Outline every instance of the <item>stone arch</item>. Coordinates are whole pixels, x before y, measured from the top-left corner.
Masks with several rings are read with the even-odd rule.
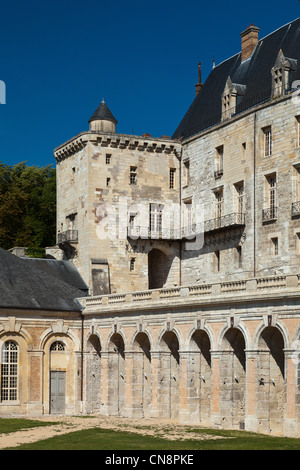
[[[226,330],[222,336],[220,362],[220,415],[223,422],[222,426],[227,428],[244,429],[246,408],[246,353],[245,355],[246,344],[245,337],[240,328],[235,327],[231,327]]]
[[[158,389],[159,397],[160,416],[168,418],[177,418],[179,413],[179,396],[180,374],[180,365],[179,342],[178,337],[174,331],[165,331],[160,339],[159,352],[159,375],[158,379],[159,385]]]
[[[148,254],[148,285],[149,289],[156,289],[163,288],[167,283],[168,278],[172,265],[173,259],[162,250],[157,248],[153,248]]]
[[[256,413],[258,421],[259,430],[263,432],[282,432],[283,428],[284,412],[286,400],[285,393],[285,357],[284,353],[285,343],[285,339],[281,331],[277,326],[266,326],[262,329],[258,338],[258,350],[256,366]]]
[[[10,335],[17,337],[19,337],[26,342],[27,348],[29,350],[33,349],[33,341],[32,337],[28,331],[23,327],[19,329],[21,330],[2,330],[0,334],[0,346],[3,341],[7,340],[2,338],[8,337]]]
[[[45,413],[58,413],[62,414],[75,412],[76,397],[75,396],[76,382],[78,379],[77,371],[81,369],[80,357],[75,353],[77,344],[80,349],[80,341],[77,341],[75,336],[75,343],[72,336],[62,330],[54,331],[51,327],[40,337],[40,343],[44,352],[43,359],[43,370],[44,390],[45,402],[44,400]],[[64,350],[51,350],[51,346],[56,342],[61,342],[64,346]]]
[[[203,329],[195,329],[190,338],[187,356],[188,361],[187,365],[188,371],[187,377],[188,399],[189,413],[193,422],[200,422],[208,425],[210,420],[211,394],[212,380],[211,343],[208,333]]]
[[[149,337],[146,332],[137,332],[134,338],[133,345],[133,355],[132,359],[133,363],[132,386],[132,398],[133,416],[140,417],[150,417],[150,410],[152,394],[151,360],[151,345]]]
[[[121,416],[124,414],[125,402],[125,344],[123,336],[120,332],[115,332],[110,335],[108,345],[108,409],[110,415]]]
[[[259,349],[259,343],[261,336],[262,331],[268,326],[271,326],[278,329],[281,333],[284,343],[284,349],[289,349],[291,346],[291,344],[289,332],[285,325],[280,321],[272,322],[271,325],[268,325],[267,321],[263,322],[263,320],[258,326],[255,332],[253,340],[253,349]]]
[[[86,410],[88,413],[99,412],[101,405],[101,344],[100,339],[98,335],[93,333],[88,336],[86,343],[85,364],[85,376],[86,398]]]
[[[66,330],[67,331],[60,330],[56,330],[51,327],[46,330],[42,334],[39,339],[39,349],[46,351],[46,349],[50,347],[49,345],[49,341],[54,338],[65,338],[66,341],[70,340],[71,341],[73,345],[73,349],[79,351],[81,350],[81,342],[80,338],[76,335],[73,334],[72,331]]]

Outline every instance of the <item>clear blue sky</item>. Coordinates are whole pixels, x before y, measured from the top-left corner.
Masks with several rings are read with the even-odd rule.
[[[300,2],[296,0],[281,1],[275,0],[242,0],[202,2],[198,0],[173,1],[167,0],[117,0],[110,2],[106,0],[38,0],[16,0],[12,2],[1,2],[0,53],[0,79],[6,83],[6,105],[0,104],[0,161],[10,164],[26,161],[31,165],[41,165],[54,164],[53,149],[78,133],[88,129],[88,120],[103,98],[118,121],[117,132],[140,135],[148,132],[153,136],[172,135],[195,96],[198,61],[202,61],[203,81],[207,77],[211,69],[214,54],[217,64],[240,51],[240,33],[253,22],[261,29],[260,39],[288,22],[300,17]]]

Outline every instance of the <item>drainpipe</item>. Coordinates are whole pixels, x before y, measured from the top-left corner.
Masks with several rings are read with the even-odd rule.
[[[81,312],[80,314],[81,318],[81,389],[80,393],[81,407],[81,414],[83,411],[83,382],[84,378],[83,369],[83,358],[84,340],[84,317]]]
[[[253,144],[254,148],[253,155],[253,251],[253,273],[254,279],[256,276],[256,131],[257,117],[257,113],[255,113],[254,116],[254,139]]]
[[[179,286],[183,285],[182,284],[182,239],[181,235],[182,221],[182,209],[181,205],[182,185],[182,147],[180,152],[179,167],[179,220],[180,233],[179,248],[179,252],[180,250],[179,257]]]

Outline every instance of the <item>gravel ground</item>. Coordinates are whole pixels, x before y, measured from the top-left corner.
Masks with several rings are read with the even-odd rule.
[[[138,433],[138,434],[156,436],[171,440],[184,439],[202,440],[207,439],[220,439],[220,437],[207,434],[202,434],[188,432],[188,429],[201,427],[197,426],[186,426],[179,424],[176,420],[148,419],[139,420],[117,417],[93,415],[87,417],[61,416],[55,416],[51,415],[33,419],[45,422],[49,422],[49,426],[34,428],[6,434],[0,434],[0,449],[8,447],[15,447],[21,444],[34,442],[52,437],[60,434],[64,434],[76,431],[94,428],[110,429]],[[59,424],[52,424],[53,422]]]

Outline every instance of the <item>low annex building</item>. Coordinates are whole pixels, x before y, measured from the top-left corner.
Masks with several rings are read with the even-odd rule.
[[[57,166],[57,247],[52,250],[60,260],[51,260],[51,267],[59,270],[55,283],[47,279],[49,303],[35,303],[36,295],[27,306],[20,297],[19,311],[13,304],[2,305],[2,352],[17,368],[15,388],[5,387],[5,361],[2,366],[0,414],[21,413],[99,413],[118,416],[175,418],[182,422],[300,437],[300,98],[300,19],[296,19],[260,40],[258,27],[251,25],[241,35],[241,51],[213,68],[203,84],[200,65],[195,99],[171,138],[117,134],[117,121],[103,100],[89,121],[89,128],[56,148],[54,152]],[[14,263],[28,263],[28,284],[50,266],[49,262],[14,258]],[[62,279],[62,270],[74,268]]]

